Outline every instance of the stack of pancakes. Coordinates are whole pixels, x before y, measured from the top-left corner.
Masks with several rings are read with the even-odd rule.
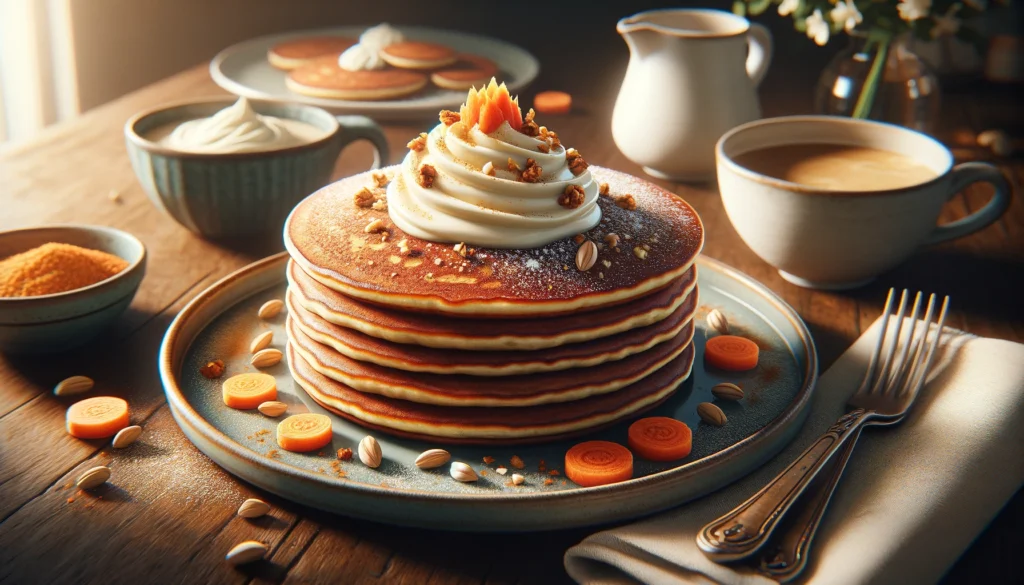
[[[296,207],[285,229],[285,242],[292,259],[288,271],[288,359],[294,379],[320,405],[359,424],[402,436],[452,443],[525,443],[575,435],[644,411],[664,401],[689,374],[693,359],[693,318],[697,305],[695,259],[703,243],[703,229],[693,209],[675,195],[628,175],[590,166],[597,181],[608,183],[612,197],[600,197],[603,221],[587,233],[529,250],[478,249],[414,239],[389,222],[386,209],[354,205],[352,195],[373,182],[366,173],[323,188]],[[575,256],[583,238],[598,244],[598,261],[587,271],[577,269]],[[636,210],[616,206],[614,195],[633,194]],[[376,218],[386,222],[386,231],[370,233],[366,229]]]

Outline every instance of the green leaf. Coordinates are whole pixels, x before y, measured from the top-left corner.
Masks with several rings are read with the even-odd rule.
[[[741,17],[746,15],[746,3],[742,0],[736,0],[733,2],[732,11],[733,13]]]
[[[748,9],[748,13],[755,16],[759,15],[765,12],[771,4],[771,0],[749,0]]]

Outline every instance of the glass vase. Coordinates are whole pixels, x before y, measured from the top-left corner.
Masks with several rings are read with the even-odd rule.
[[[815,108],[820,114],[860,117],[892,123],[930,134],[935,132],[939,117],[940,91],[937,77],[913,50],[913,40],[908,34],[890,39],[883,36],[854,32],[850,34],[850,45],[834,57],[819,77],[815,98]],[[871,82],[877,84],[872,93]]]

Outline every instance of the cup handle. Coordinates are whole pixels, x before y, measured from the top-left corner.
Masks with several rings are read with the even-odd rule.
[[[365,116],[357,115],[336,116],[340,126],[341,145],[342,151],[349,144],[357,140],[364,139],[370,141],[374,149],[374,161],[370,169],[377,169],[389,160],[389,149],[387,140],[381,127],[371,119]]]
[[[746,69],[755,87],[761,83],[770,65],[773,53],[773,43],[771,33],[765,26],[755,23],[750,23],[747,39],[748,43],[748,54],[746,62]]]
[[[968,235],[993,223],[1006,211],[1010,204],[1010,184],[998,168],[989,164],[976,162],[958,164],[952,171],[952,181],[950,189],[950,198],[972,184],[978,182],[988,182],[996,189],[992,199],[981,209],[968,216],[948,224],[936,227],[927,240],[927,244],[935,244]]]

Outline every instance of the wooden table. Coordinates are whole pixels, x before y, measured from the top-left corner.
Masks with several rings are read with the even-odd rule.
[[[202,65],[136,92],[49,131],[29,144],[0,152],[0,229],[69,222],[109,225],[137,234],[149,248],[149,269],[138,295],[115,329],[80,351],[46,358],[0,357],[0,583],[263,583],[329,581],[335,583],[555,583],[569,581],[560,564],[563,551],[589,533],[585,530],[517,535],[469,535],[400,528],[336,517],[287,502],[236,480],[199,453],[180,432],[166,407],[157,373],[156,352],[167,325],[189,299],[222,276],[281,247],[278,235],[219,245],[194,236],[151,205],[133,176],[123,144],[122,125],[132,113],[167,101],[219,93]],[[1024,259],[1024,204],[1018,194],[1009,212],[994,226],[957,242],[929,249],[862,290],[838,293],[805,290],[786,283],[741,242],[725,216],[714,186],[696,187],[663,183],[693,204],[708,228],[705,253],[741,269],[770,287],[796,308],[813,330],[824,369],[878,316],[887,286],[903,286],[951,294],[956,308],[950,324],[983,335],[1024,341],[1021,292],[1007,281],[1021,282]],[[636,174],[643,173],[620,154],[610,138],[609,115],[624,65],[625,51],[618,45],[614,57],[573,62],[571,82],[544,76],[533,87],[574,87],[577,106],[573,115],[545,121],[591,162]],[[92,376],[104,393],[122,395],[131,402],[134,421],[146,429],[141,444],[114,452],[107,442],[75,440],[64,432],[64,412],[71,400],[55,398],[49,391],[56,381],[77,373]],[[949,583],[981,582],[1010,571],[999,583],[1024,579],[1016,551],[1024,549],[1018,524],[1024,508],[1019,494],[946,578]],[[972,131],[987,127],[995,115],[1013,120],[1013,102],[995,98],[947,96],[944,137],[955,143],[969,142]],[[808,91],[770,80],[763,91],[766,116],[806,110]],[[253,538],[271,545],[270,562],[237,570],[222,560],[231,545]],[[100,463],[112,466],[112,483],[88,495],[74,490],[73,481],[83,470]],[[953,198],[942,215],[945,222],[963,216],[988,199],[983,187]],[[409,137],[437,122],[427,121],[387,127],[396,163]],[[252,522],[235,516],[236,507],[247,497],[259,497],[273,503],[272,515]],[[339,176],[360,170],[371,160],[368,148],[354,145],[337,170]],[[1019,185],[1024,167],[1019,161],[1004,167]],[[957,153],[973,158],[980,153],[965,147]]]

